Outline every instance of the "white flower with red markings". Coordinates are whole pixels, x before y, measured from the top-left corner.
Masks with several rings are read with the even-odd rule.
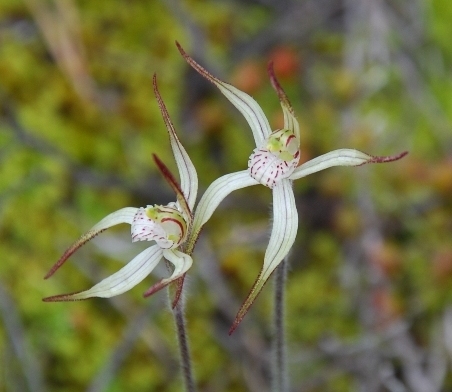
[[[281,129],[273,132],[268,136],[261,147],[255,149],[249,159],[248,163],[248,167],[250,175],[261,184],[273,189],[276,184],[282,179],[287,178],[291,175],[297,166],[300,158],[299,140],[294,131],[289,129]]]
[[[211,184],[199,202],[195,215],[192,229],[195,237],[223,199],[235,190],[254,185],[262,184],[273,190],[273,225],[269,242],[264,258],[263,266],[248,296],[241,307],[231,328],[230,333],[237,327],[272,273],[289,252],[295,240],[298,226],[298,217],[292,185],[292,181],[334,166],[358,166],[370,163],[379,163],[395,161],[405,156],[407,152],[388,157],[377,157],[352,149],[342,149],[331,151],[298,166],[300,155],[300,137],[299,126],[290,102],[275,76],[272,64],[269,64],[268,72],[272,86],[278,95],[284,115],[284,124],[281,130],[272,131],[268,121],[261,108],[253,98],[229,84],[222,81],[211,74],[189,56],[176,41],[178,49],[187,62],[200,74],[214,84],[243,115],[251,128],[257,148],[251,154],[248,164],[248,169],[222,176]]]
[[[181,182],[180,186],[163,163],[154,154],[154,159],[161,172],[176,194],[177,202],[172,202],[165,206],[159,205],[149,205],[145,208],[127,207],[114,212],[103,219],[72,244],[44,278],[48,278],[54,274],[74,252],[87,242],[103,231],[117,224],[126,223],[131,225],[131,231],[132,241],[155,241],[155,244],[143,251],[117,272],[95,285],[91,289],[75,293],[52,296],[43,300],[48,302],[80,300],[95,297],[113,297],[131,289],[149,275],[163,257],[175,266],[170,278],[162,279],[145,292],[144,296],[149,296],[175,280],[180,282],[173,307],[179,298],[184,275],[192,264],[191,254],[193,250],[195,240],[189,240],[193,219],[192,211],[194,207],[198,188],[198,180],[196,171],[189,157],[177,136],[165,105],[158,91],[155,74],[153,82],[156,97],[169,134],[172,149],[179,172]]]
[[[131,227],[132,242],[143,241],[150,241],[154,240],[162,249],[173,249],[178,247],[185,241],[188,232],[187,227],[187,220],[177,208],[175,203],[171,203],[166,206],[162,206],[156,205],[145,208],[139,208],[134,217]]]

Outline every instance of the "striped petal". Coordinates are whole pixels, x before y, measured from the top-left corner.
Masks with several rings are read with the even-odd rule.
[[[394,156],[372,156],[362,152],[352,149],[338,149],[322,155],[307,162],[297,167],[289,178],[295,180],[317,172],[334,166],[359,166],[370,163],[384,163],[399,160],[409,153],[406,151]]]
[[[192,258],[188,255],[177,250],[173,249],[167,249],[163,251],[163,257],[165,258],[173,264],[175,268],[171,276],[168,278],[163,279],[154,285],[144,293],[144,298],[149,296],[160,290],[172,282],[178,279],[184,275],[192,265]]]
[[[193,219],[192,211],[184,194],[181,188],[176,180],[170,171],[164,163],[160,160],[156,154],[153,154],[153,159],[164,178],[174,191],[176,194],[176,196],[178,207],[183,213],[187,218],[189,226],[191,225]]]
[[[204,224],[208,221],[219,204],[233,191],[246,187],[258,184],[257,181],[250,177],[249,172],[245,170],[239,172],[233,173],[220,177],[211,184],[206,191],[199,202],[194,215],[194,220],[190,237],[186,252],[190,254],[194,247],[195,243]]]
[[[59,295],[42,299],[46,302],[75,301],[95,297],[109,298],[123,293],[129,290],[141,282],[144,278],[148,276],[161,259],[163,255],[163,251],[157,244],[142,252],[126,265],[117,272],[100,282],[88,290],[76,293]]]
[[[267,119],[261,108],[255,100],[247,94],[228,84],[220,80],[211,74],[205,69],[191,58],[183,49],[177,41],[176,44],[180,52],[189,65],[191,66],[200,74],[215,85],[226,97],[243,115],[250,126],[257,146],[261,145],[265,138],[269,136],[271,132],[271,128]]]
[[[284,116],[284,129],[288,129],[293,131],[298,141],[300,140],[300,133],[298,121],[296,119],[294,111],[290,102],[286,94],[278,81],[274,72],[273,63],[274,62],[270,62],[267,70],[270,78],[271,84],[275,91],[277,92],[283,112]]]
[[[283,180],[273,188],[273,225],[268,247],[265,254],[264,263],[259,275],[252,288],[250,293],[241,307],[237,315],[229,332],[229,335],[235,330],[242,320],[272,273],[281,262],[288,254],[295,240],[298,226],[298,217],[291,180]]]
[[[58,261],[54,265],[44,278],[46,279],[52,276],[64,263],[72,254],[87,242],[103,231],[113,226],[123,223],[132,224],[134,217],[139,208],[127,207],[110,214],[104,218],[83,235],[67,249]]]
[[[175,129],[163,100],[158,90],[156,75],[154,73],[153,82],[154,92],[164,121],[167,128],[173,153],[179,170],[182,191],[192,212],[196,199],[198,187],[198,178],[196,170],[186,151],[179,140],[177,135]]]

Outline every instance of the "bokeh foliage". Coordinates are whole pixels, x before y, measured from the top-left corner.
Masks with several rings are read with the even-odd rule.
[[[290,370],[294,390],[325,391],[375,390],[367,376],[390,361],[396,379],[410,386],[403,368],[404,351],[392,340],[393,326],[404,326],[408,340],[426,362],[432,358],[450,367],[450,304],[452,297],[452,88],[451,8],[448,0],[382,2],[365,17],[382,16],[377,27],[356,16],[362,7],[353,1],[300,2],[287,0],[276,6],[264,1],[83,1],[3,0],[0,4],[0,332],[0,388],[9,391],[179,391],[181,387],[173,325],[165,291],[145,300],[140,296],[156,276],[118,298],[62,304],[41,303],[44,296],[84,289],[116,270],[143,248],[132,244],[124,227],[104,234],[76,254],[50,281],[41,278],[72,241],[108,213],[126,206],[166,203],[174,197],[157,172],[150,155],[156,152],[171,169],[175,168],[163,122],[153,95],[151,81],[154,72],[181,139],[199,171],[201,193],[217,176],[245,168],[253,143],[247,124],[221,94],[189,69],[174,46],[176,39],[207,68],[256,98],[276,129],[283,122],[279,104],[264,72],[270,59],[299,117],[304,160],[343,146],[381,155],[410,150],[409,156],[393,164],[355,168],[334,168],[294,183],[301,222],[287,281],[287,330]],[[196,376],[201,391],[267,390],[271,329],[271,284],[265,289],[236,333],[228,338],[227,329],[259,271],[268,238],[270,192],[260,186],[239,191],[225,201],[204,230],[187,283],[187,317]],[[446,370],[439,382],[444,391],[452,387],[452,376]],[[363,371],[360,352],[377,362]]]

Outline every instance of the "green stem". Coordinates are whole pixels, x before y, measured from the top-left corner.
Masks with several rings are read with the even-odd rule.
[[[288,383],[286,359],[285,325],[285,286],[287,271],[288,257],[286,257],[277,268],[275,272],[274,293],[274,331],[273,352],[272,375],[272,391],[277,392],[284,392],[288,391]]]
[[[176,326],[176,330],[179,347],[180,357],[180,362],[183,375],[184,384],[186,392],[195,392],[196,390],[193,376],[189,346],[188,341],[188,335],[186,329],[186,324],[184,312],[184,299],[182,295],[180,299],[172,310]]]

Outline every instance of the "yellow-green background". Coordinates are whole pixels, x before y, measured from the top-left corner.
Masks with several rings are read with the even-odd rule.
[[[410,155],[395,163],[357,168],[333,168],[294,183],[300,224],[287,281],[287,332],[289,373],[294,391],[386,391],[384,371],[390,369],[387,379],[416,391],[409,378],[419,372],[444,391],[452,388],[450,368],[452,276],[452,8],[449,0],[413,1],[235,1],[1,0],[0,9],[0,391],[177,391],[182,390],[174,328],[165,290],[145,300],[140,295],[166,271],[164,267],[129,292],[111,300],[100,299],[71,303],[42,303],[42,297],[84,289],[120,268],[147,244],[131,244],[127,226],[108,231],[76,253],[48,282],[42,278],[71,242],[107,214],[120,208],[173,201],[175,197],[157,172],[151,156],[156,152],[170,168],[175,169],[166,131],[152,92],[152,74],[157,73],[161,92],[182,141],[198,170],[201,194],[217,176],[246,168],[248,156],[254,147],[249,126],[221,93],[189,69],[174,45],[175,39],[207,69],[255,97],[276,129],[281,123],[281,108],[264,72],[269,60],[274,60],[276,72],[296,111],[302,131],[302,160],[339,148],[356,148],[375,155],[391,155],[408,149]],[[269,387],[272,285],[268,284],[235,334],[228,338],[228,328],[259,271],[268,239],[271,192],[261,186],[235,192],[222,204],[202,233],[186,283],[186,313],[197,385],[201,391],[266,391]],[[412,358],[421,358],[415,367],[407,368]]]

